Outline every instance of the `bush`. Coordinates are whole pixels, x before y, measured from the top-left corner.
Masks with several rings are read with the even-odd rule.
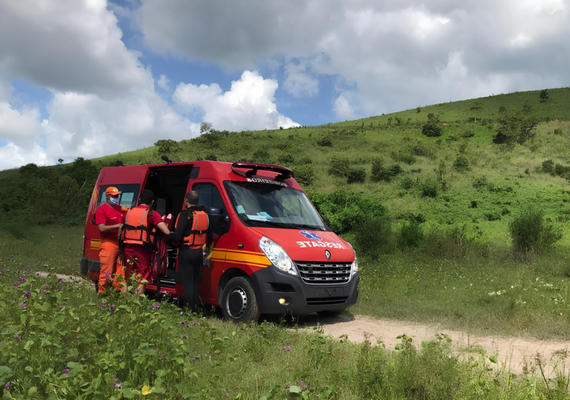
[[[364,168],[360,167],[353,167],[349,169],[347,178],[347,182],[348,184],[357,183],[363,183],[365,180],[366,176],[366,172]]]
[[[541,165],[541,169],[544,173],[548,173],[549,174],[554,175],[554,163],[552,159],[548,159],[550,160],[545,160]]]
[[[344,233],[353,230],[358,226],[371,219],[384,216],[386,211],[385,207],[376,200],[365,196],[359,193],[350,192],[344,189],[338,189],[330,193],[311,193],[310,197],[317,210],[325,217],[329,219],[330,226],[336,233]]]
[[[420,188],[422,196],[434,198],[437,197],[438,191],[438,189],[437,182],[432,179],[428,179],[426,180],[420,184]]]
[[[295,162],[293,155],[289,154],[283,154],[278,157],[278,160],[280,164],[284,164],[286,165],[291,164]]]
[[[453,164],[454,168],[458,171],[461,172],[465,172],[470,170],[470,167],[469,162],[466,156],[462,154],[458,155]]]
[[[158,140],[158,141],[154,143],[154,146],[158,147],[157,151],[159,155],[161,155],[177,151],[179,149],[179,145],[177,141],[169,139],[166,139],[162,140]]]
[[[552,223],[546,223],[542,210],[537,210],[530,208],[514,219],[509,225],[509,229],[513,242],[513,247],[515,252],[522,255],[530,253],[538,254],[548,250],[562,237],[560,230],[555,227]]]
[[[442,135],[442,129],[440,125],[439,117],[436,116],[430,113],[428,115],[428,119],[426,123],[422,127],[422,134],[428,137],[438,137]]]
[[[324,137],[318,140],[317,141],[317,145],[323,147],[331,147],[333,146],[332,139],[329,137]]]
[[[419,222],[414,220],[403,223],[401,228],[400,235],[398,239],[398,246],[402,249],[410,247],[419,247],[422,242],[424,238],[424,235]]]
[[[305,186],[312,186],[315,180],[315,174],[314,170],[313,165],[309,164],[304,164],[296,167],[294,171],[294,178],[300,185]]]
[[[355,230],[355,244],[356,250],[359,255],[366,256],[375,259],[381,254],[384,254],[392,252],[394,248],[394,239],[390,221],[386,218],[372,218],[358,225],[358,226]]]
[[[254,152],[252,156],[253,162],[260,163],[264,163],[268,164],[272,162],[271,161],[270,154],[265,150],[258,150]]]
[[[344,158],[333,156],[330,160],[328,173],[333,176],[347,178],[350,165],[350,161],[348,158]]]

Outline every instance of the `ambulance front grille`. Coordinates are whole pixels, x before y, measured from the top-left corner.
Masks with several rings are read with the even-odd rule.
[[[315,285],[322,285],[334,283],[346,283],[350,280],[351,267],[351,263],[325,263],[301,262],[297,261],[296,265],[299,272],[300,276],[304,283]]]

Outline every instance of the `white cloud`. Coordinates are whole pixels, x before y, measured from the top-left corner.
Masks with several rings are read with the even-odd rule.
[[[157,81],[157,85],[162,89],[166,91],[170,91],[169,82],[170,82],[166,75],[162,74],[161,74],[159,79]]]
[[[55,164],[54,160],[49,158],[43,148],[36,144],[31,149],[24,149],[10,142],[1,148],[0,146],[0,170],[16,168],[29,163],[34,163],[37,165],[46,165]]]
[[[49,121],[45,121],[43,126],[47,139],[47,151],[50,156],[67,158],[80,156],[90,158],[150,146],[158,140],[166,138],[176,140],[186,139],[196,136],[199,132],[199,124],[193,124],[176,113],[155,93],[137,93],[110,101],[102,99],[95,95],[87,95],[75,93],[56,93],[48,108],[50,115]]]
[[[35,108],[31,109],[24,107],[22,111],[14,109],[9,103],[3,102],[0,105],[0,137],[12,143],[17,146],[27,149],[34,147],[34,143],[38,139],[40,132],[39,110]]]
[[[305,97],[312,97],[318,94],[319,88],[317,79],[310,75],[305,65],[301,64],[289,63],[285,68],[286,78],[283,87],[285,91],[298,98]]]
[[[265,79],[256,72],[244,71],[240,79],[232,82],[230,90],[224,93],[218,84],[207,85],[179,84],[173,96],[174,101],[181,107],[190,112],[199,111],[203,116],[203,120],[212,123],[214,129],[238,131],[245,130],[274,129],[281,127],[286,128],[300,126],[290,119],[278,113],[274,100],[274,95],[278,86],[277,82],[271,79]]]
[[[352,97],[349,93],[342,93],[334,102],[333,109],[337,118],[340,120],[344,120],[353,119],[356,117],[356,114],[353,107],[350,102],[349,98]]]
[[[238,69],[250,69],[271,58],[311,60],[305,65],[311,72],[311,85],[319,73],[342,77],[348,86],[339,88],[339,95],[347,88],[354,91],[353,112],[362,116],[390,112],[423,105],[478,96],[484,88],[487,94],[536,88],[566,86],[570,78],[570,47],[567,38],[570,33],[570,16],[566,0],[533,0],[475,1],[435,0],[428,2],[413,0],[359,0],[348,2],[337,0],[300,0],[293,2],[260,2],[255,0],[192,2],[181,0],[143,0],[140,21],[146,43],[157,52],[176,55],[194,61],[204,61]],[[303,77],[286,68],[287,78],[282,87],[295,96],[311,94],[313,86],[303,87]],[[465,80],[466,87],[448,85],[447,80],[451,73]],[[461,54],[461,65],[457,61],[450,54]]]

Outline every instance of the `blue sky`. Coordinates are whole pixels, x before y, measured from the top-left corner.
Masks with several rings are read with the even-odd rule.
[[[310,126],[388,113],[437,103],[518,91],[569,86],[570,82],[570,17],[568,0],[381,0],[237,0],[73,0],[4,0],[0,2],[0,171],[33,162],[39,165],[55,164],[60,157],[69,163],[77,157],[92,158],[149,146],[160,139],[184,140],[198,135],[200,122],[210,122],[215,129],[234,131]]]

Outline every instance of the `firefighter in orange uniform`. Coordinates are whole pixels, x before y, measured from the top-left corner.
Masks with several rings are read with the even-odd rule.
[[[200,271],[203,261],[203,251],[206,247],[206,245],[211,239],[208,216],[203,207],[198,207],[199,193],[195,191],[190,191],[185,196],[184,204],[186,209],[179,214],[176,221],[175,230],[169,236],[170,241],[179,245],[178,254],[178,276],[184,288],[184,304],[195,312],[200,302],[198,290],[200,279]]]
[[[106,190],[106,202],[97,208],[95,215],[95,222],[98,226],[101,237],[101,243],[99,252],[100,270],[97,291],[100,293],[106,290],[110,285],[111,280],[115,278],[117,274],[122,274],[122,271],[117,270],[123,266],[118,266],[117,262],[119,254],[118,237],[118,232],[124,221],[124,212],[129,209],[119,206],[119,199],[120,191],[115,187],[110,186]]]
[[[151,209],[155,199],[154,193],[149,190],[144,190],[141,194],[138,206],[130,210],[126,215],[124,224],[121,230],[120,238],[124,252],[123,259],[123,263],[127,269],[126,277],[128,278],[132,270],[134,269],[138,286],[135,290],[135,294],[144,294],[145,286],[150,280],[155,247],[157,239],[155,235],[157,230],[168,236],[170,232],[163,219],[159,213]]]

